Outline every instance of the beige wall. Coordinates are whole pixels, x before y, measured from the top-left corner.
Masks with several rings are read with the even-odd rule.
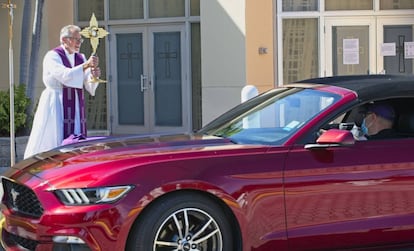
[[[247,84],[254,84],[262,91],[271,87],[274,82],[273,70],[274,66],[273,31],[272,0],[261,0],[259,4],[256,0],[201,0],[201,40],[203,62],[202,67],[202,94],[203,124],[207,123],[222,113],[240,103],[241,90]],[[35,93],[38,98],[44,87],[41,79],[42,65],[42,59],[45,53],[59,44],[59,32],[61,27],[74,21],[73,0],[46,0],[43,12],[42,42],[39,49],[38,78]],[[15,81],[17,84],[19,68],[18,63],[20,51],[20,37],[23,0],[15,0],[17,7],[15,14],[15,32],[14,43]],[[0,53],[3,60],[0,70],[0,89],[8,88],[8,41],[6,36],[0,36]],[[0,31],[7,35],[7,15],[1,14],[0,21],[5,25],[0,25]],[[258,55],[258,47],[267,47],[267,54]],[[250,34],[246,41],[246,32]],[[7,13],[6,9],[2,9],[3,13]]]
[[[200,7],[201,5],[201,27],[202,73],[202,117],[203,125],[232,107],[240,103],[240,96],[241,90],[246,84],[246,74],[245,23],[245,7],[244,0],[201,0]]]
[[[273,0],[246,0],[246,72],[247,84],[256,86],[260,93],[274,87],[275,79],[274,70],[276,69],[275,65],[277,48],[275,46],[276,44],[274,40],[275,22]],[[264,48],[267,52],[263,54],[259,53],[259,48]]]
[[[42,73],[42,60],[44,55],[49,49],[53,48],[59,44],[59,32],[61,27],[65,25],[73,22],[73,0],[46,0],[43,9],[42,36],[39,49],[39,56],[37,76],[36,87],[36,96],[38,97],[44,88],[41,78]],[[0,70],[0,89],[9,89],[9,65],[8,56],[9,50],[8,27],[8,9],[0,9],[0,32],[5,35],[0,36],[0,58],[2,58]],[[22,20],[24,0],[11,0],[17,6],[14,10],[13,35],[13,54],[14,82],[15,85],[19,84],[19,75],[20,67],[19,63],[21,38]],[[35,1],[33,1],[32,6],[34,11],[35,5]],[[32,15],[32,20],[34,17],[34,13]]]
[[[5,90],[9,88],[10,79],[9,76],[9,48],[10,50],[9,41],[9,9],[3,8],[0,7],[0,33],[2,34],[0,37],[0,56],[1,60],[0,65],[0,89]],[[20,69],[18,62],[20,53],[21,29],[22,12],[23,12],[22,8],[24,0],[16,0],[11,2],[17,6],[13,11],[13,20],[12,33],[13,37],[12,40],[13,60],[14,80],[14,84],[17,85],[19,81],[18,77],[18,73]],[[5,3],[8,1],[3,1],[0,3]]]
[[[73,0],[48,0],[45,9],[45,13],[48,13],[44,17],[47,24],[47,30],[45,30],[45,34],[47,34],[48,40],[48,44],[53,48],[54,46],[59,44],[59,37],[60,29],[64,26],[70,24],[74,22]],[[66,11],[57,11],[59,10],[68,10]]]

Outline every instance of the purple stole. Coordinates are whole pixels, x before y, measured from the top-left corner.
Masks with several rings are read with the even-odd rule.
[[[86,131],[86,123],[84,103],[84,99],[83,88],[74,88],[63,86],[63,109],[64,113],[63,130],[63,139],[64,139],[75,133],[74,132],[75,124],[75,100],[76,96],[75,93],[77,93],[78,100],[80,113],[80,127],[82,136],[85,137],[87,136]],[[54,49],[54,50],[61,58],[64,65],[68,68],[72,68],[63,48],[59,46]],[[84,61],[83,57],[79,53],[75,53],[75,66],[83,63]]]

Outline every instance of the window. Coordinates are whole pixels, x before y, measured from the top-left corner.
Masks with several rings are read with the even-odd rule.
[[[283,82],[288,83],[307,78],[316,77],[318,76],[319,61],[318,58],[318,20],[315,18],[311,18],[307,19],[283,19]]]
[[[342,114],[322,127],[318,135],[321,135],[324,131],[335,128],[335,129],[350,130],[356,140],[367,140],[390,139],[412,137],[414,137],[414,113],[410,109],[414,102],[414,99],[410,98],[396,98],[398,99],[381,100],[372,102],[380,106],[385,105],[393,109],[395,115],[390,128],[385,131],[379,132],[374,132],[371,138],[365,136],[361,129],[362,122],[364,118],[368,119],[369,114],[373,113],[367,110],[367,104],[356,107]],[[379,112],[385,112],[384,108],[379,108]],[[379,114],[375,116],[381,116],[381,113],[377,113]],[[374,123],[372,122],[367,122],[367,124]],[[384,127],[386,124],[382,124]]]
[[[380,9],[383,10],[402,9],[414,9],[414,1],[412,0],[380,0]]]
[[[143,19],[144,15],[143,0],[109,0],[109,18],[113,20],[118,19]]]
[[[180,17],[185,16],[185,0],[153,0],[149,1],[149,17],[152,18],[173,17]]]
[[[94,13],[97,20],[104,20],[104,1],[94,0],[84,1],[80,1],[78,0],[77,3],[78,21],[89,21],[91,17],[92,13]]]
[[[201,117],[202,111],[202,105],[201,101],[202,97],[201,82],[201,44],[200,23],[192,23],[191,26],[191,66],[192,88],[192,107],[193,129],[196,130],[200,129],[202,126],[202,121]]]
[[[200,0],[191,0],[190,3],[190,15],[193,16],[200,16]]]
[[[329,11],[346,10],[373,10],[373,0],[345,0],[347,1],[341,0],[325,0],[325,9]]]
[[[314,11],[318,10],[318,1],[316,0],[283,0],[282,4],[282,10],[286,12],[291,11]]]
[[[95,96],[91,96],[88,92],[85,92],[85,106],[87,121],[87,125],[88,129],[97,130],[107,130],[107,118],[108,114],[107,107],[107,99],[106,95],[107,91],[107,84],[100,84],[98,88],[96,89]],[[105,39],[100,39],[98,48],[96,53],[100,59],[101,79],[104,79],[106,75],[105,52]],[[86,55],[87,59],[92,52],[90,41],[86,39],[81,48],[82,53]]]
[[[247,101],[225,114],[218,118],[209,125],[202,129],[210,134],[221,137],[229,138],[234,142],[242,144],[263,144],[276,145],[281,144],[291,137],[294,133],[305,125],[317,115],[331,106],[339,100],[340,96],[335,94],[312,89],[291,88],[272,90]]]

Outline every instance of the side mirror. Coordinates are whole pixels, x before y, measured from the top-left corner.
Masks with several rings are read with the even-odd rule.
[[[325,132],[317,139],[316,144],[309,144],[305,145],[305,149],[326,148],[330,147],[347,146],[355,144],[355,140],[351,132],[347,130],[333,129],[331,129]]]

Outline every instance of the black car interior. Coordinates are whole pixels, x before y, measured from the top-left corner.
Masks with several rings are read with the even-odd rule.
[[[414,98],[395,98],[393,99],[377,101],[375,102],[384,102],[390,104],[394,109],[396,113],[396,117],[394,123],[394,129],[403,137],[414,137]],[[349,111],[345,114],[336,119],[323,127],[322,129],[325,130],[332,128],[344,129],[351,130],[354,124],[359,127],[361,126],[363,119],[363,113],[365,109],[365,104],[360,106],[356,107]]]

